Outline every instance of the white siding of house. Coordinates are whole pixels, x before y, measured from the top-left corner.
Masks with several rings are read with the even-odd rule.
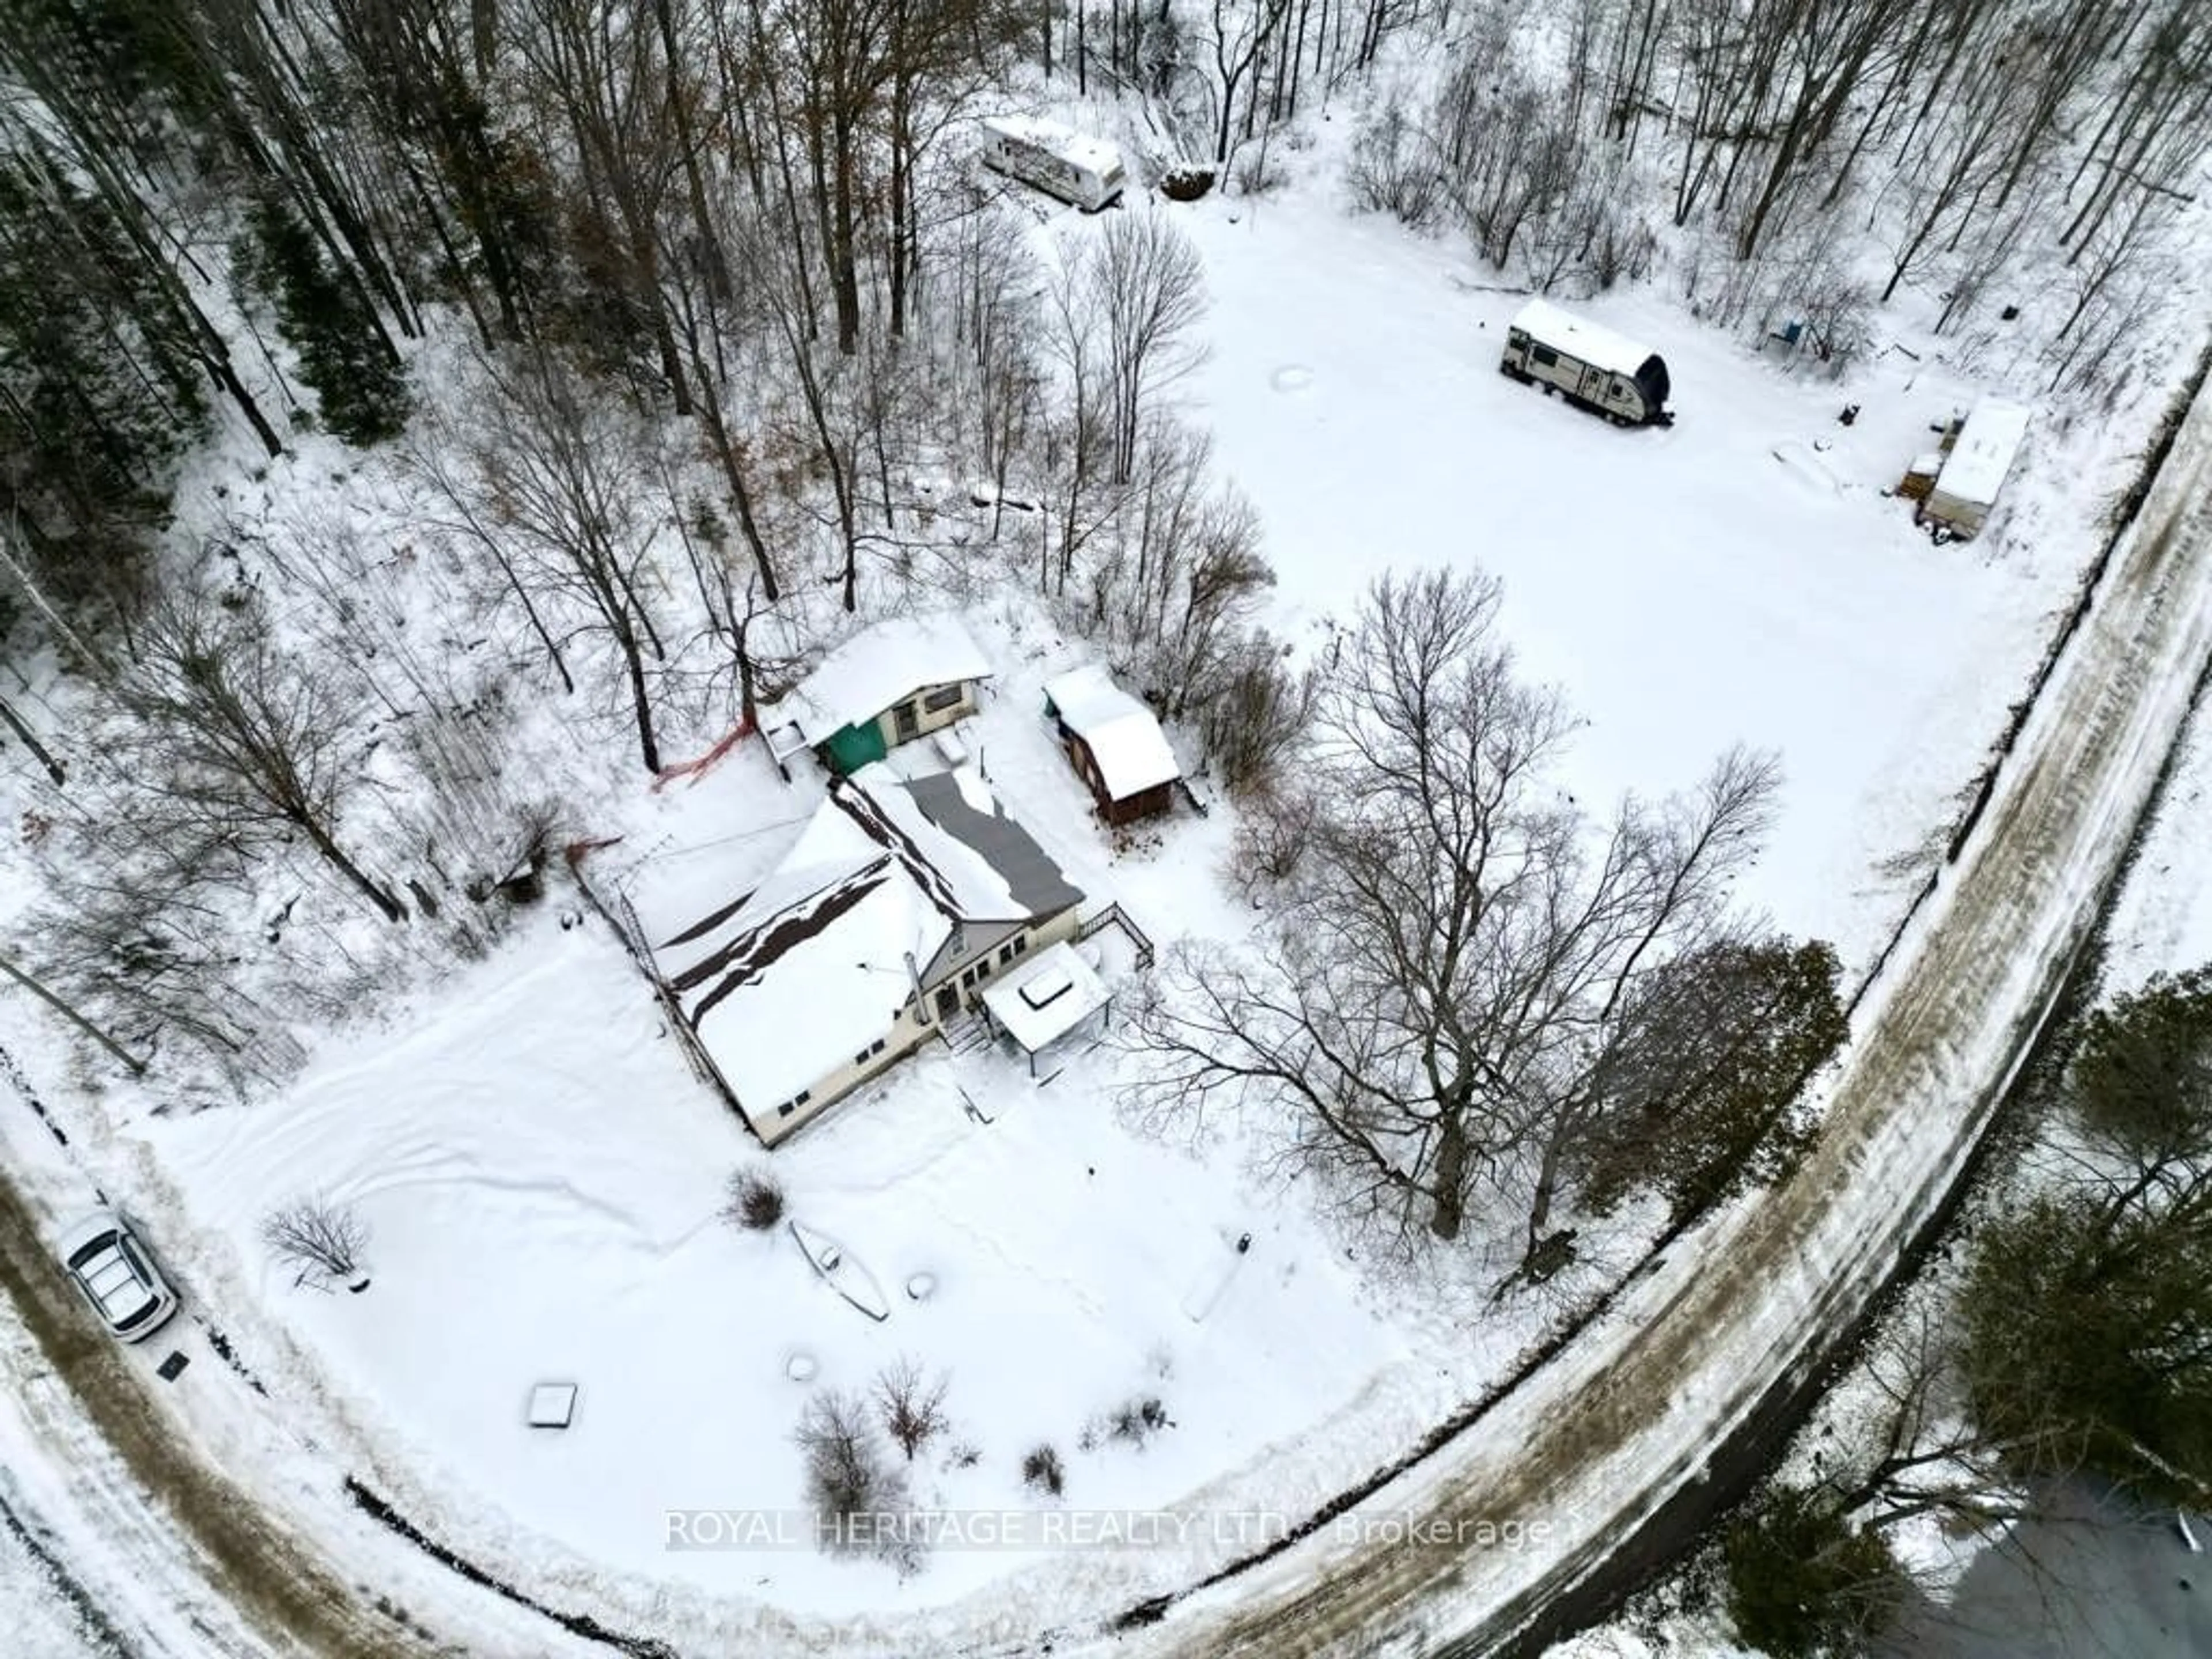
[[[924,1000],[933,1013],[926,1024],[911,1001],[884,1036],[884,1049],[863,1059],[858,1057],[823,1077],[806,1091],[807,1099],[786,1115],[776,1109],[784,1103],[739,1103],[746,1118],[765,1145],[772,1147],[819,1115],[826,1109],[921,1047],[937,1032],[938,1022],[933,1012],[938,990],[987,954],[981,952],[963,960],[924,984]],[[981,989],[1040,948],[1075,937],[1080,924],[1079,910],[1073,906],[1040,923],[994,940],[988,952],[994,970],[960,994],[963,1008],[980,1001]],[[1003,963],[997,958],[1017,937],[1028,939],[1024,950]]]
[[[975,682],[957,682],[958,699],[943,709],[932,710],[924,706],[932,693],[953,688],[950,685],[919,688],[908,697],[884,710],[876,722],[887,750],[950,726],[977,710]],[[910,705],[915,712],[918,725],[912,737],[901,737],[898,726],[898,708]]]

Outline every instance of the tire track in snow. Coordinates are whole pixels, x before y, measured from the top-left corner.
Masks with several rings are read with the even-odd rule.
[[[78,1635],[91,1647],[116,1659],[140,1659],[139,1650],[124,1638],[94,1598],[70,1570],[42,1528],[25,1522],[11,1501],[13,1483],[5,1470],[0,1470],[0,1528],[29,1560],[56,1596],[68,1606],[76,1620]]]

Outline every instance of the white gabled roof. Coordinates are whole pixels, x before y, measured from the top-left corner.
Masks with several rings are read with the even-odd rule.
[[[950,935],[951,925],[901,861],[866,834],[836,803],[823,803],[777,870],[741,902],[710,915],[652,947],[655,966],[719,1071],[749,1115],[764,1119],[778,1105],[857,1057],[890,1029],[914,994],[906,956],[926,964]]]
[[[985,118],[980,124],[988,131],[1035,144],[1063,159],[1104,177],[1122,166],[1120,153],[1112,143],[1054,122],[1018,114],[1004,114]]]
[[[2024,439],[2032,413],[2027,406],[1987,397],[1973,405],[1936,480],[1935,489],[1955,501],[1986,507],[1993,506]]]
[[[920,689],[990,678],[992,670],[988,659],[957,617],[943,613],[926,617],[894,618],[869,626],[835,649],[789,694],[785,704],[808,744],[823,742],[842,728],[874,719]]]
[[[757,1121],[860,1056],[890,1031],[915,994],[908,957],[925,973],[963,924],[1024,921],[1081,903],[1082,896],[1022,827],[1006,816],[973,769],[904,782],[878,763],[838,783],[774,870],[744,897],[717,904],[692,881],[681,909],[665,899],[640,918],[651,934],[653,967],[740,1104]]]
[[[1066,942],[1042,950],[1007,971],[983,991],[982,1000],[994,1018],[1025,1051],[1034,1054],[1107,1003],[1109,993],[1097,975]]]
[[[1575,316],[1540,299],[1531,300],[1511,320],[1510,327],[1527,332],[1532,338],[1576,356],[1584,362],[1632,379],[1653,354],[1650,350],[1601,325]]]
[[[1059,676],[1047,683],[1043,691],[1064,723],[1088,745],[1111,799],[1122,800],[1181,776],[1180,769],[1156,718],[1142,702],[1115,684],[1103,667],[1091,665]]]

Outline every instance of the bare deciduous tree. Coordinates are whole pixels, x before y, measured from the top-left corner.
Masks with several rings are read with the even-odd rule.
[[[1082,312],[1095,321],[1099,362],[1107,397],[1111,477],[1127,483],[1136,465],[1141,430],[1162,392],[1202,362],[1205,350],[1193,335],[1207,307],[1203,267],[1194,244],[1166,213],[1146,211],[1116,215],[1101,237],[1069,252],[1069,280],[1081,290],[1080,301],[1062,302],[1062,309]]]
[[[352,726],[356,692],[272,638],[257,604],[246,595],[230,611],[188,589],[160,605],[138,632],[137,660],[118,685],[118,700],[138,721],[146,769],[161,775],[164,787],[144,802],[144,811],[173,819],[181,837],[239,848],[299,837],[392,922],[404,920],[407,910],[391,890],[369,875],[338,838],[343,807],[360,779]]]
[[[793,1435],[804,1457],[808,1501],[817,1513],[817,1540],[831,1553],[871,1555],[888,1560],[903,1573],[917,1570],[921,1562],[921,1540],[885,1522],[906,1511],[909,1501],[905,1469],[892,1462],[872,1427],[866,1401],[858,1395],[830,1389],[811,1397]]]
[[[950,1426],[943,1405],[951,1379],[943,1373],[927,1378],[918,1363],[906,1356],[878,1372],[874,1383],[875,1400],[886,1432],[911,1463],[921,1449]]]
[[[1158,1066],[1150,1082],[1155,1105],[1199,1112],[1212,1097],[1261,1098],[1285,1106],[1285,1157],[1334,1180],[1352,1206],[1409,1245],[1422,1229],[1443,1240],[1460,1236],[1483,1183],[1525,1196],[1530,1151],[1589,1083],[1611,1030],[1643,978],[1717,926],[1729,877],[1752,853],[1775,779],[1770,763],[1736,752],[1723,758],[1695,799],[1624,803],[1598,836],[1549,777],[1571,725],[1554,695],[1522,685],[1492,629],[1500,591],[1491,578],[1447,572],[1377,582],[1322,696],[1314,768],[1328,810],[1286,911],[1254,962],[1184,955],[1140,1021]]]
[[[510,590],[520,596],[565,679],[568,674],[555,632],[589,631],[605,638],[617,655],[646,769],[660,768],[652,673],[668,655],[645,594],[656,579],[650,564],[658,526],[644,509],[652,473],[646,433],[624,406],[597,392],[550,353],[538,352],[501,362],[482,357],[478,390],[486,420],[462,438],[467,465],[453,467],[419,447],[414,458],[421,475],[453,514],[452,526],[498,564]]]

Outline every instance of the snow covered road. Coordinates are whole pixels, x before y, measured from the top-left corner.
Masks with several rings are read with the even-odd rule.
[[[1366,1542],[1355,1526],[1330,1529],[1170,1609],[1161,1622],[1120,1638],[1116,1651],[1260,1655],[1479,1653],[1503,1649],[1632,1539],[1670,1497],[1692,1484],[1778,1379],[1801,1375],[1884,1285],[1910,1238],[1944,1200],[2094,921],[2212,651],[2212,392],[2200,392],[2160,475],[2005,769],[1979,828],[1860,1012],[1820,1146],[1793,1181],[1709,1230],[1462,1439],[1361,1506],[1386,1541]],[[1517,1547],[1405,1543],[1389,1527],[1400,1518],[1445,1538],[1515,1537]]]

